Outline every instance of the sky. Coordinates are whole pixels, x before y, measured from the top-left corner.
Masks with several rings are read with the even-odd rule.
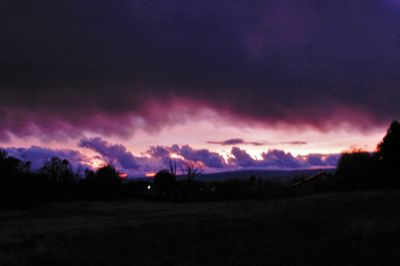
[[[110,160],[121,170],[133,176],[156,171],[166,167],[170,158],[202,161],[209,172],[248,168],[285,169],[335,166],[340,152],[353,148],[373,151],[392,120],[400,118],[400,0],[341,0],[335,1],[313,0],[309,1],[295,0],[247,1],[225,0],[181,1],[173,0],[131,1],[79,0],[19,1],[5,0],[0,2],[0,72],[0,146],[15,156],[31,160],[36,167],[52,156],[66,157],[77,167],[97,167]]]

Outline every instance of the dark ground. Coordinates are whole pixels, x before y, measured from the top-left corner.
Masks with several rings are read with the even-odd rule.
[[[136,201],[124,202],[94,202],[58,203],[25,210],[0,210],[0,265],[400,265],[400,192],[382,192],[371,192],[336,193],[292,199],[191,203],[180,204]]]

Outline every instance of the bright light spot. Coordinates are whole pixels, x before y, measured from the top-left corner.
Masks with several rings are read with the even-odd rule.
[[[148,185],[147,189],[150,190],[151,189],[151,185]]]
[[[223,158],[223,159],[227,161],[230,157],[230,151],[223,150],[221,151],[217,151]]]
[[[176,153],[171,153],[170,156],[171,159],[184,159],[182,156]]]
[[[149,177],[153,177],[157,174],[154,172],[149,172],[144,174],[146,175],[144,176]]]
[[[102,160],[97,158],[93,158],[86,164],[89,166],[94,169],[98,169],[106,165],[106,164],[107,163]]]
[[[126,173],[120,173],[119,175],[121,179],[124,179],[128,177],[128,174]]]
[[[253,159],[258,160],[260,159],[262,152],[265,152],[265,147],[264,149],[260,147],[260,148],[256,149],[258,148],[245,148],[246,151]]]

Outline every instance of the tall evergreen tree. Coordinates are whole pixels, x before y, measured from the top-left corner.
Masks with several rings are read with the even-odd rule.
[[[391,185],[400,185],[400,123],[396,121],[393,121],[390,126],[385,136],[382,141],[378,146],[378,156],[381,162],[383,173],[390,181]]]

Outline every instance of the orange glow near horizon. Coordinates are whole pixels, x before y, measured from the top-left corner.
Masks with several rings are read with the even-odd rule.
[[[144,175],[147,177],[151,177],[151,178],[155,176],[157,174],[154,172],[149,172]]]
[[[128,174],[126,173],[120,173],[119,175],[121,179],[126,179],[128,176]]]

